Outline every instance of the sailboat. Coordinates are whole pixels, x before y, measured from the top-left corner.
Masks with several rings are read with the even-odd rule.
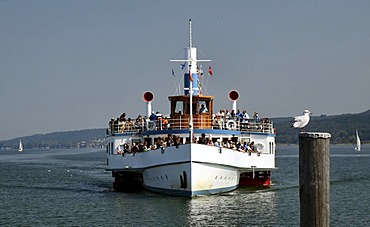
[[[361,142],[360,138],[358,134],[358,132],[356,129],[356,145],[355,150],[360,151],[361,149]]]
[[[21,152],[23,151],[23,145],[21,140],[20,139],[18,151]]]

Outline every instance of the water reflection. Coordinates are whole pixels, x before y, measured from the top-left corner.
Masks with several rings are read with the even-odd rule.
[[[276,211],[277,201],[275,192],[271,190],[263,190],[245,189],[241,188],[229,193],[216,196],[212,196],[196,197],[189,201],[188,206],[189,213],[187,221],[189,225],[198,225],[202,226],[209,225],[227,226],[232,225],[255,225],[263,223],[264,225],[273,223],[277,215]]]

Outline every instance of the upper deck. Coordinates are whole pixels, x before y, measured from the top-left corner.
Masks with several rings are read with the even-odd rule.
[[[137,121],[124,121],[116,120],[110,122],[110,126],[107,130],[108,135],[124,133],[144,133],[149,134],[151,133],[156,134],[160,131],[174,131],[189,130],[189,121],[188,116],[184,115],[180,115],[174,118],[169,118],[163,117],[153,121],[144,119]],[[238,131],[241,133],[254,133],[275,134],[275,130],[272,122],[255,122],[254,119],[247,120],[231,118],[233,119],[229,119],[219,116],[215,117],[211,116],[211,119],[207,119],[207,117],[201,114],[195,115],[193,120],[194,124],[194,128],[197,132],[197,129],[202,130],[227,130]]]

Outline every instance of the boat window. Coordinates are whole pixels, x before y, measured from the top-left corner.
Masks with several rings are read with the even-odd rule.
[[[178,114],[184,113],[184,110],[183,101],[176,101],[174,112],[175,113],[180,113]]]
[[[148,143],[147,144],[147,146],[153,145],[152,144],[152,138],[144,138],[144,142]]]
[[[186,102],[186,109],[184,111],[185,114],[190,114],[190,106],[189,102]],[[192,109],[193,107],[192,111],[193,109],[193,114],[196,114],[197,112],[197,103],[193,101],[193,105]]]
[[[134,142],[135,144],[139,144],[141,141],[141,139],[133,139],[131,140],[133,145]]]
[[[207,113],[209,111],[208,108],[208,102],[207,102],[203,100],[199,100],[198,103],[198,112],[201,113]]]

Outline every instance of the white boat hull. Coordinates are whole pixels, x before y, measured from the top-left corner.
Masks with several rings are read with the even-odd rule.
[[[275,165],[273,154],[261,154],[253,153],[250,155],[235,150],[204,145],[196,144],[185,144],[177,147],[173,146],[164,148],[135,154],[115,155],[109,155],[108,162],[109,170],[119,172],[134,172],[142,175],[143,186],[149,190],[165,194],[185,196],[192,196],[216,194],[231,191],[239,187],[240,174],[244,172],[263,171],[274,169]]]
[[[144,181],[144,186],[149,190],[165,194],[185,196],[192,196],[216,194],[231,191],[237,188],[240,174],[237,169],[225,166],[203,163],[187,162],[189,163],[184,163],[150,168],[144,171],[143,177]]]

